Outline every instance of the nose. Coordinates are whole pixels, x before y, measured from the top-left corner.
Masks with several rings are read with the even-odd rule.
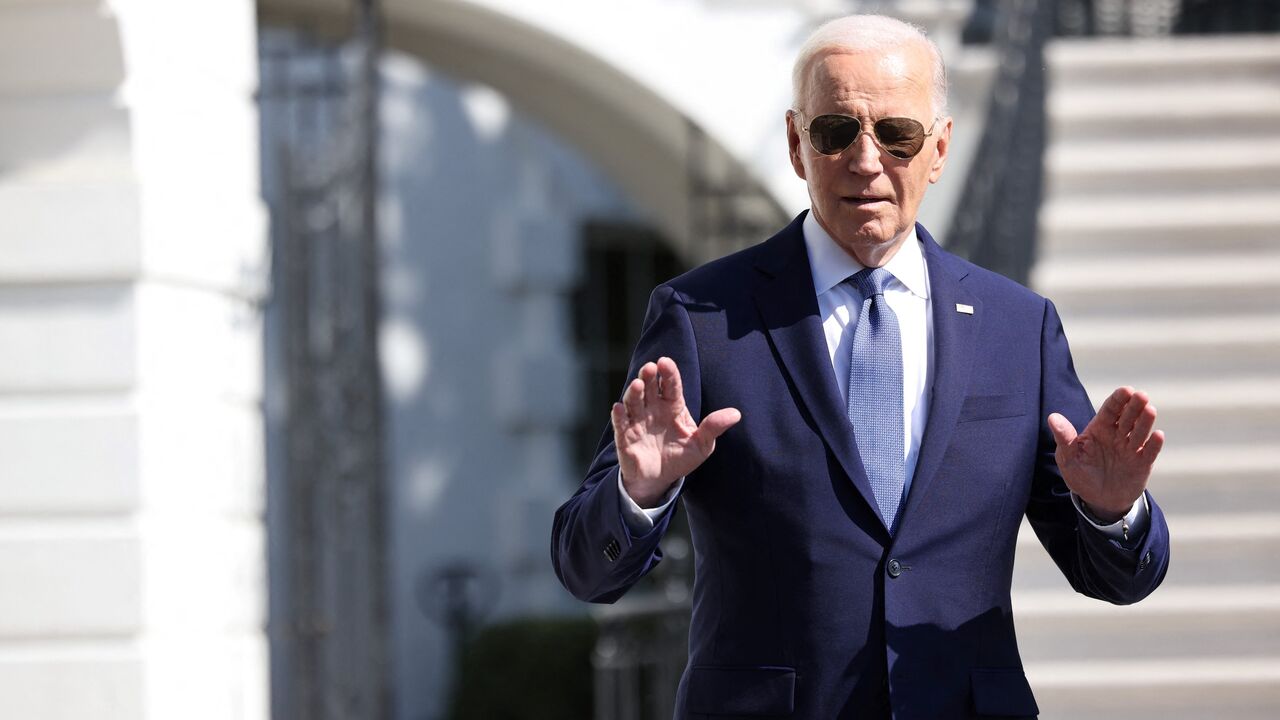
[[[860,175],[875,175],[880,173],[883,169],[881,162],[881,150],[869,129],[863,129],[847,151],[850,155],[849,162],[849,170]]]

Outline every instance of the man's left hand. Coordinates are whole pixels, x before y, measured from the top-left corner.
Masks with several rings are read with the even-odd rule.
[[[1164,443],[1164,432],[1154,429],[1156,410],[1146,394],[1129,387],[1121,387],[1114,391],[1082,433],[1078,433],[1067,418],[1057,412],[1049,415],[1047,421],[1057,443],[1056,460],[1068,488],[1080,497],[1093,515],[1103,522],[1114,522],[1126,515],[1146,488],[1153,464]]]

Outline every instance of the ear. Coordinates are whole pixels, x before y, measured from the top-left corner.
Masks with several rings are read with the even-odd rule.
[[[802,150],[801,146],[800,129],[797,124],[799,120],[799,115],[792,110],[787,110],[785,117],[789,154],[790,160],[794,171],[799,178],[806,179],[806,174],[801,155]]]
[[[936,148],[934,159],[929,171],[929,183],[937,183],[942,174],[947,158],[953,123],[953,119],[949,116],[940,121],[940,127],[937,131]]]

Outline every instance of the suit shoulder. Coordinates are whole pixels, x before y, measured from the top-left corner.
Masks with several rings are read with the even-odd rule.
[[[807,212],[802,212],[770,237],[751,246],[703,264],[664,284],[692,300],[712,302],[738,300],[750,293],[761,268],[780,268],[798,256],[803,257],[804,247],[802,224]]]
[[[747,290],[752,285],[749,281],[756,272],[754,265],[766,241],[708,262],[694,268],[662,284],[671,288],[689,300],[701,302],[722,302]]]
[[[1046,302],[1046,298],[1016,281],[943,250],[943,254],[954,267],[962,268],[965,275],[964,283],[968,287],[987,297],[1007,303],[1041,306]]]

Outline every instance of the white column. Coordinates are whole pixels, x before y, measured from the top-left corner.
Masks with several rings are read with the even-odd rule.
[[[91,718],[265,718],[267,710],[259,305],[265,268],[264,218],[258,195],[255,16],[250,0],[194,2],[0,0],[0,703],[5,717],[51,720]]]

